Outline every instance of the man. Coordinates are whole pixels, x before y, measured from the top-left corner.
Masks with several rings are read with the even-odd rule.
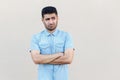
[[[72,61],[74,52],[73,49],[73,43],[71,38],[69,34],[66,32],[59,30],[56,28],[58,23],[58,14],[56,8],[51,6],[47,6],[42,9],[42,21],[45,27],[45,30],[37,34],[33,35],[32,39],[31,44],[30,52],[34,63],[37,64],[38,64],[38,80],[68,80],[68,63],[69,65]]]

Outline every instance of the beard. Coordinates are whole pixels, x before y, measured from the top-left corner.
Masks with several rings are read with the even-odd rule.
[[[46,29],[50,31],[52,31],[56,29],[56,25],[54,26],[45,26]]]

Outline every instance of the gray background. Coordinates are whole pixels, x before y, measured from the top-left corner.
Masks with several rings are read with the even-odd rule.
[[[74,59],[72,64],[70,65],[69,69],[70,77],[69,75],[70,80],[120,80],[120,0],[56,0],[58,1],[52,0],[0,0],[0,80],[37,80],[37,65],[34,64],[28,51],[30,44],[30,40],[32,35],[44,29],[44,27],[41,21],[41,17],[40,12],[43,7],[47,5],[52,5],[56,7],[57,7],[59,15],[59,24],[58,28],[59,28],[70,33],[73,37],[75,48],[76,49]]]

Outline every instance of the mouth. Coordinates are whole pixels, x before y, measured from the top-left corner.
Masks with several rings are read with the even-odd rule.
[[[55,26],[52,24],[48,26],[50,27],[48,28],[53,28]]]

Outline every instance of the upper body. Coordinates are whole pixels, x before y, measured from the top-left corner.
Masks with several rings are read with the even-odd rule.
[[[57,12],[53,10],[52,12],[48,10],[44,9],[42,11],[42,21],[46,29],[43,31],[37,34],[36,34],[32,37],[31,46],[30,50],[33,61],[35,64],[39,64],[39,69],[52,69],[56,66],[57,67],[62,66],[66,66],[66,64],[70,64],[72,62],[74,53],[73,46],[73,44],[71,36],[66,32],[56,29],[58,21],[58,17]]]

